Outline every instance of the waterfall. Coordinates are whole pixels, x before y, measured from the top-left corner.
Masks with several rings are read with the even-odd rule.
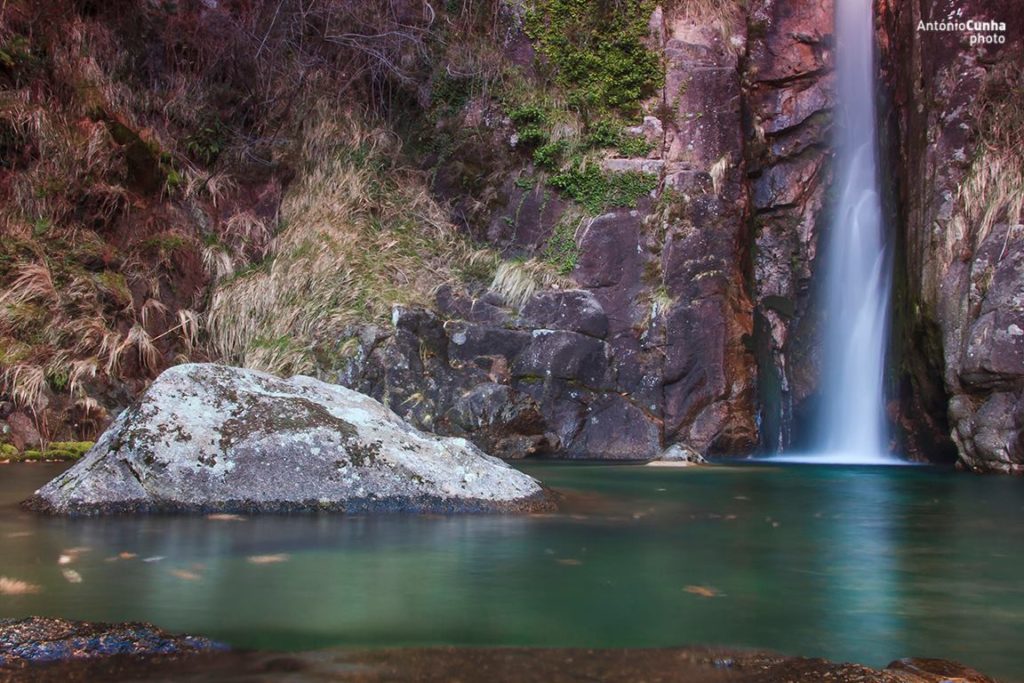
[[[884,228],[879,190],[875,88],[873,0],[836,0],[836,19],[838,90],[837,180],[839,191],[825,256],[826,300],[822,380],[822,411],[816,434],[820,462],[889,463],[883,404],[883,379],[888,326],[891,267],[884,243]]]
[[[836,153],[836,178],[837,196],[830,222],[823,266],[825,305],[821,383],[821,408],[813,436],[813,450],[808,454],[787,454],[773,458],[784,461],[829,464],[908,464],[889,455],[884,415],[883,383],[889,311],[891,264],[885,243],[879,184],[875,93],[873,0],[835,0],[838,84]]]

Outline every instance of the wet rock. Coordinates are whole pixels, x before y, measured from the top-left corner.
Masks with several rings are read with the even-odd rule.
[[[15,411],[6,418],[7,433],[6,437],[16,447],[21,450],[41,447],[42,440],[35,423],[29,415],[22,411]]]
[[[259,372],[207,364],[189,364],[167,369],[133,407],[123,412],[83,460],[38,491],[27,503],[30,508],[56,514],[97,514],[131,512],[243,512],[326,511],[361,512],[487,512],[532,510],[548,506],[539,483],[484,453],[464,439],[438,437],[418,431],[372,398],[342,387],[299,376],[284,380]]]
[[[663,451],[655,462],[676,463],[683,463],[697,465],[707,464],[707,460],[698,452],[693,448],[680,444],[674,444]]]
[[[833,21],[832,1],[805,3],[754,0],[749,7],[749,57],[745,65],[750,116],[745,152],[752,190],[752,279],[755,323],[752,341],[757,359],[761,447],[774,452],[792,445],[794,416],[806,410],[805,400],[815,392],[819,375],[815,350],[821,342],[815,336],[817,314],[809,299],[822,234],[827,234],[826,193],[831,182],[831,127],[835,96],[832,43]]]
[[[954,443],[959,466],[974,471],[1024,474],[1024,291],[1024,226],[992,188],[977,188],[970,181],[1001,163],[1016,163],[1017,159],[993,130],[983,130],[989,112],[1000,106],[1021,109],[1019,64],[1024,57],[1024,36],[1008,31],[1000,44],[971,46],[966,33],[916,30],[920,20],[946,10],[937,0],[913,6],[895,2],[878,3],[881,76],[889,93],[884,132],[892,142],[890,160],[900,209],[897,233],[903,241],[902,260],[897,263],[894,323],[901,356],[895,365],[903,369],[899,419],[914,440],[944,432],[942,443],[923,439],[933,452]],[[956,10],[963,16],[1011,16],[1020,8],[1011,0],[964,0]],[[908,450],[924,450],[912,442]]]
[[[22,619],[0,619],[0,679],[4,669],[16,669],[36,664],[105,658],[116,656],[150,657],[160,655],[183,655],[226,650],[226,646],[202,637],[170,634],[152,625],[141,623],[110,624],[72,621],[55,618],[30,617]]]
[[[625,460],[642,460],[651,458],[660,451],[660,431],[658,423],[629,401],[619,395],[609,395],[597,399],[588,409],[579,435],[572,441],[568,453],[569,457]]]
[[[280,679],[284,673],[297,680],[324,680],[359,683],[412,680],[422,683],[439,683],[457,680],[467,683],[517,683],[521,681],[544,681],[548,683],[568,683],[585,680],[627,683],[638,681],[685,681],[689,683],[784,683],[828,681],[838,683],[994,683],[993,679],[956,663],[939,660],[899,660],[880,670],[860,665],[716,647],[690,647],[645,649],[481,648],[425,648],[358,650],[335,649],[304,653],[222,652],[151,660],[138,659],[71,662],[33,670],[33,681],[68,683],[101,680],[223,680],[255,682]]]
[[[886,671],[894,671],[908,674],[928,683],[951,683],[955,681],[969,683],[996,683],[995,680],[974,669],[953,661],[930,658],[907,658],[893,661],[886,667]]]
[[[546,423],[538,405],[533,399],[507,385],[492,383],[486,383],[477,386],[458,398],[447,416],[456,428],[474,440],[480,446],[493,455],[504,458],[515,459],[556,450],[559,444],[558,437],[545,431]]]
[[[606,387],[609,383],[608,377],[610,358],[608,347],[604,342],[578,333],[561,330],[549,330],[539,329],[533,331],[531,342],[518,357],[513,367],[513,376],[518,377],[551,377],[568,380],[576,380],[584,386],[594,388]]]

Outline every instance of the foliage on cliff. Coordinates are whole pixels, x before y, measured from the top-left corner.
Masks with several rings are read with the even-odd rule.
[[[618,111],[627,114],[636,113],[642,101],[656,92],[663,79],[662,65],[657,54],[647,48],[648,20],[655,6],[653,0],[627,0],[619,3],[606,0],[534,0],[526,15],[526,29],[540,50],[550,61],[555,70],[555,79],[564,91],[570,104],[588,112]]]
[[[1012,226],[1019,225],[1024,217],[1024,156],[1020,153],[1024,145],[1024,69],[1018,60],[1007,59],[992,69],[983,85],[980,95],[974,103],[974,117],[977,128],[977,143],[969,172],[965,181],[960,187],[959,195],[963,209],[960,230],[966,234],[968,225],[977,227],[973,230],[975,248],[983,242],[997,221],[1006,221]],[[1012,233],[1020,231],[1010,230],[1007,240]]]
[[[46,439],[48,414],[89,437],[106,419],[105,408],[121,405],[167,365],[232,349],[223,314],[211,339],[203,323],[213,287],[222,280],[234,292],[246,273],[276,272],[274,262],[320,251],[318,228],[358,223],[360,233],[326,235],[333,259],[362,282],[339,293],[331,316],[340,319],[383,313],[383,299],[393,294],[404,301],[427,296],[426,275],[405,276],[427,262],[448,259],[456,269],[463,249],[425,196],[422,179],[402,170],[385,119],[402,97],[428,76],[440,21],[415,3],[393,3],[389,11],[355,0],[310,3],[293,0],[271,3],[186,0],[177,3],[7,0],[0,10],[0,363],[0,408],[7,401],[31,416]],[[338,124],[338,141],[327,140],[330,125],[351,115],[365,122],[359,125]],[[261,332],[252,342],[274,348],[292,343]],[[297,277],[317,270],[306,260],[290,272]],[[295,322],[291,308],[266,315]],[[446,17],[446,21],[473,20],[472,11]],[[310,162],[314,143],[323,161]],[[270,293],[257,299],[282,303]]]
[[[352,338],[351,323],[378,321],[390,315],[392,304],[421,301],[440,284],[457,282],[467,273],[491,273],[498,258],[486,250],[475,251],[454,229],[443,209],[430,197],[420,173],[395,163],[397,140],[383,128],[369,128],[355,117],[335,121],[328,111],[317,111],[304,134],[297,179],[286,195],[281,208],[282,230],[268,258],[253,269],[222,281],[214,294],[209,313],[211,342],[216,356],[233,364],[286,374],[315,372],[318,367],[335,367]]]

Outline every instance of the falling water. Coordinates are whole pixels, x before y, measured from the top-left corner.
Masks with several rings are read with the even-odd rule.
[[[890,282],[890,266],[883,239],[883,223],[879,190],[875,100],[874,31],[871,0],[836,0],[836,17],[839,125],[837,179],[840,190],[825,261],[827,301],[822,380],[822,416],[816,433],[821,462],[872,463],[890,462],[883,416],[883,382]]]
[[[874,80],[875,76],[872,0],[836,0],[836,18],[838,89],[838,122],[836,182],[840,192],[829,230],[830,236],[824,263],[826,307],[821,388],[822,404],[811,453],[774,456],[776,460],[825,464],[907,464],[888,455],[886,428],[883,415],[883,378],[889,309],[890,265],[883,237],[883,224],[879,189]]]

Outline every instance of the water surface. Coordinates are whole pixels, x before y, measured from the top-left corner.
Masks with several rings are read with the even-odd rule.
[[[37,594],[0,595],[0,617],[39,615],[98,620],[146,620],[168,629],[200,633],[246,647],[298,650],[331,646],[492,645],[607,647],[712,644],[763,648],[882,666],[898,656],[954,658],[1011,681],[1024,681],[1024,574],[1024,481],[976,476],[925,468],[881,468],[772,465],[676,469],[574,464],[533,464],[522,468],[569,494],[561,514],[528,516],[422,517],[291,516],[228,521],[175,517],[63,520],[22,513],[14,503],[60,471],[60,467],[34,464],[0,467],[0,576],[38,584]]]

